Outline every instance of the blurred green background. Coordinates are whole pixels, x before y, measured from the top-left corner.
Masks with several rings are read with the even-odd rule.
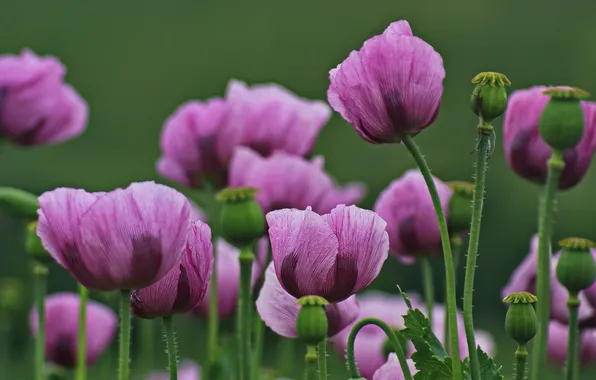
[[[139,180],[156,179],[155,161],[159,154],[158,139],[164,119],[185,100],[222,96],[230,77],[251,83],[276,82],[307,98],[326,99],[328,72],[372,35],[381,33],[392,20],[408,19],[415,33],[430,43],[442,54],[447,72],[442,108],[436,124],[416,138],[436,176],[446,180],[471,180],[476,119],[468,107],[469,97],[473,87],[469,80],[480,71],[498,71],[509,75],[513,90],[537,84],[570,84],[596,93],[595,2],[588,0],[419,1],[305,0],[298,2],[268,0],[254,1],[136,1],[118,2],[1,0],[0,5],[0,53],[17,53],[24,47],[60,58],[68,67],[67,79],[91,105],[89,128],[81,138],[61,145],[27,150],[3,145],[0,152],[0,185],[10,185],[38,193],[60,186],[80,187],[90,190],[107,190]],[[512,373],[512,342],[503,337],[502,321],[505,313],[499,295],[511,272],[527,253],[530,237],[535,233],[538,187],[519,178],[510,171],[502,155],[500,120],[495,122],[498,148],[490,161],[476,291],[477,327],[491,330],[501,344],[499,358],[506,374]],[[405,149],[399,146],[376,146],[367,144],[336,114],[317,140],[316,152],[325,155],[327,170],[340,181],[364,181],[370,190],[362,206],[371,208],[380,190],[413,165]],[[31,299],[29,264],[22,247],[22,224],[0,216],[0,276],[15,276],[27,283],[22,312],[15,320],[10,342],[4,339],[2,379],[31,379],[30,340],[26,317]],[[560,195],[555,237],[578,236],[596,239],[594,194],[596,175],[592,170],[577,187]],[[408,268],[389,260],[375,286],[393,292],[396,282],[406,289],[421,290],[418,268]],[[184,319],[181,323],[182,357],[204,357],[202,329],[197,322]],[[50,278],[50,291],[75,289],[74,283],[64,271],[56,267]],[[105,372],[101,364],[91,372],[98,379],[115,379],[115,372]],[[341,364],[334,368],[332,379],[347,379]],[[161,354],[152,365],[160,369],[165,366],[165,357]],[[269,365],[275,364],[272,354],[264,360]]]

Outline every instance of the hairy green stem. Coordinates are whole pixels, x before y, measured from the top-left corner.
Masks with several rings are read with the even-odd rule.
[[[260,376],[262,355],[263,355],[264,336],[265,329],[264,328],[264,323],[261,319],[259,315],[257,314],[254,319],[255,322],[254,335],[255,342],[254,347],[252,369],[252,376],[253,380],[259,380]]]
[[[252,266],[254,259],[254,254],[250,245],[241,249],[239,258],[240,262],[240,284],[238,306],[237,319],[239,354],[239,363],[241,375],[241,380],[250,380],[252,375],[251,368],[251,317],[252,305],[251,288]]]
[[[433,273],[431,264],[429,256],[422,256],[421,259],[422,274],[424,285],[425,302],[427,314],[428,319],[432,322],[432,318],[434,302],[434,292]]]
[[[178,356],[176,339],[173,325],[171,316],[162,318],[163,327],[166,343],[168,358],[169,366],[169,370],[170,380],[178,380]]]
[[[130,345],[131,318],[130,295],[130,290],[120,290],[120,310],[119,343],[119,369],[118,380],[129,380]]]
[[[452,355],[455,359],[452,363],[453,380],[461,380],[463,372],[460,358],[459,348],[458,325],[456,315],[456,291],[455,274],[449,234],[445,217],[440,200],[430,169],[416,143],[410,135],[406,135],[401,138],[420,170],[425,180],[430,194],[438,221],[444,257],[446,278],[446,290],[447,294],[446,303],[449,324]]]
[[[211,228],[212,234],[213,257],[214,257],[212,273],[210,281],[209,298],[208,327],[207,352],[207,368],[206,372],[208,377],[216,380],[219,376],[218,359],[219,361],[219,315],[218,292],[217,283],[218,285],[218,271],[217,246],[219,214],[217,205],[213,196],[210,197],[213,203],[210,209],[210,213],[208,217],[209,224]]]
[[[490,139],[494,132],[493,127],[486,123],[482,123],[478,126],[479,138],[477,148],[477,160],[475,166],[475,177],[472,205],[472,213],[468,246],[465,278],[464,283],[463,309],[464,317],[464,323],[468,347],[472,380],[480,380],[480,370],[476,347],[473,312],[473,297],[476,266],[480,235],[487,166],[487,161],[490,151]]]
[[[399,339],[396,334],[387,323],[377,318],[364,318],[355,324],[352,329],[349,336],[347,346],[347,366],[352,378],[356,379],[361,377],[361,376],[355,361],[354,346],[356,337],[359,331],[366,325],[375,325],[381,328],[388,337],[393,346],[405,378],[405,380],[412,380],[412,376],[407,363],[404,351]]]
[[[35,297],[36,299],[38,330],[35,347],[35,371],[37,380],[45,380],[45,342],[46,338],[45,309],[45,297],[47,289],[47,283],[48,268],[43,264],[35,261],[33,268],[33,273],[35,280]]]
[[[325,339],[318,344],[317,355],[318,353],[318,362],[319,380],[327,380],[327,343]]]
[[[317,366],[317,350],[315,345],[307,345],[307,351],[305,357],[305,377],[304,375],[305,380],[316,380]]]
[[[524,380],[525,378],[526,366],[528,354],[527,350],[525,345],[518,345],[517,349],[515,353],[516,360],[515,371],[516,371],[515,380]]]
[[[80,297],[79,317],[78,324],[78,336],[77,357],[76,376],[76,380],[86,380],[86,325],[87,317],[86,319],[87,304],[89,292],[87,288],[80,284],[78,284],[78,289]]]
[[[578,355],[579,348],[578,341],[579,332],[578,319],[578,309],[580,305],[580,301],[577,293],[574,294],[570,293],[568,298],[567,305],[569,313],[568,338],[567,355],[567,360],[565,370],[565,380],[574,380],[576,376],[575,372],[577,369],[577,363],[580,359]]]
[[[462,249],[463,243],[462,239],[459,235],[455,235],[451,237],[452,253],[453,253],[454,271],[457,275],[457,273],[459,266]],[[449,317],[448,313],[444,313],[444,343],[445,349],[447,353],[451,354],[451,349],[449,329],[450,324],[449,321]],[[447,293],[445,290],[445,300],[447,297]]]
[[[538,331],[534,342],[532,368],[531,375],[533,380],[543,380],[547,361],[548,324],[550,317],[550,307],[551,247],[551,237],[553,228],[556,205],[556,194],[558,187],[559,179],[565,166],[561,151],[553,150],[553,154],[548,161],[548,173],[543,195],[540,204],[539,212],[538,235],[537,283],[537,296],[538,300],[537,305]]]

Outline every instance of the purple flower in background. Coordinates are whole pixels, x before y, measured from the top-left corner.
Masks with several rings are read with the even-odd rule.
[[[311,161],[279,151],[267,158],[264,158],[248,148],[238,148],[230,165],[229,186],[247,186],[257,188],[259,191],[256,197],[265,212],[286,208],[304,209],[310,205],[316,213],[327,213],[339,204],[355,204],[364,196],[364,186],[360,184],[350,184],[343,188],[338,187],[323,169],[323,157],[317,157]]]
[[[189,359],[181,361],[178,372],[178,380],[201,380],[201,370],[199,366],[193,361]],[[165,371],[155,371],[150,374],[147,380],[169,380],[170,378],[169,373]]]
[[[377,276],[387,256],[389,245],[388,236],[385,230],[386,224],[376,213],[353,206],[339,205],[328,214],[320,215],[312,211],[310,207],[305,210],[287,209],[270,212],[266,216],[269,227],[273,261],[278,279],[286,291],[296,298],[311,295],[321,296],[331,303],[336,303],[344,300],[368,286]]]
[[[402,370],[398,359],[395,353],[391,353],[388,358],[386,363],[379,368],[374,374],[372,378],[374,380],[406,380]],[[413,361],[408,358],[407,362],[410,372],[413,375],[418,372]]]
[[[258,312],[262,320],[276,333],[287,338],[297,338],[296,321],[301,307],[296,304],[297,299],[288,293],[279,283],[273,263],[271,263],[266,270],[265,281],[256,302]],[[359,312],[358,302],[356,300],[356,296],[353,295],[343,301],[338,303],[331,303],[325,306],[329,327],[327,336],[332,337],[338,333],[355,320]]]
[[[438,223],[430,195],[422,174],[417,170],[409,170],[401,177],[394,181],[381,193],[376,202],[374,209],[387,223],[387,231],[389,235],[391,254],[402,262],[409,263],[413,262],[418,255],[443,255]],[[447,185],[438,179],[434,178],[443,209],[447,218],[449,213],[449,207],[452,191]]]
[[[510,95],[507,109],[505,113],[503,129],[504,133],[504,145],[507,162],[514,172],[526,179],[541,184],[545,183],[547,174],[547,162],[551,155],[551,149],[539,136],[538,127],[540,116],[550,98],[542,93],[547,87],[536,86],[528,89],[515,91]],[[565,167],[559,181],[559,190],[567,189],[572,187],[580,181],[586,173],[596,149],[596,103],[581,101],[585,116],[585,128],[583,137],[577,146],[564,152]]]
[[[507,284],[502,290],[501,295],[504,297],[515,292],[526,291],[536,295],[537,269],[538,247],[538,237],[536,234],[532,239],[529,253],[512,274]],[[556,265],[560,252],[556,252],[553,256],[551,264],[551,317],[560,322],[567,323],[569,319],[567,304],[566,304],[568,293],[564,286],[560,284],[556,276]],[[586,292],[580,292],[579,297],[581,301],[578,314],[580,325],[590,325],[596,323],[596,313],[594,309],[588,301]],[[596,257],[596,250],[591,250],[592,254]]]
[[[110,291],[122,289],[137,289],[146,287],[160,280],[178,263],[185,245],[190,224],[190,204],[182,194],[171,188],[151,182],[132,183],[127,189],[119,189],[106,193],[89,193],[79,189],[61,188],[43,194],[38,198],[40,206],[37,232],[45,248],[59,264],[66,268],[77,281],[89,288],[102,291]]]
[[[240,275],[239,250],[222,239],[218,237],[217,244],[217,270],[218,314],[220,319],[231,317],[235,312],[238,300],[238,296]],[[252,272],[252,284],[253,290],[265,269],[267,254],[269,246],[267,238],[261,238],[257,244],[256,259],[253,263]],[[211,285],[208,283],[206,294],[193,312],[197,316],[203,318],[208,316],[210,303],[210,297],[209,290]]]
[[[564,366],[567,358],[568,330],[568,326],[556,321],[551,321],[549,324],[548,344],[547,349],[549,358],[551,362],[559,366]],[[596,363],[596,329],[582,329],[579,338],[581,343],[579,355],[580,364],[583,365]]]
[[[64,83],[66,69],[60,61],[53,57],[39,57],[29,50],[24,49],[19,56],[11,55],[0,56],[0,136],[16,144],[27,146],[50,144],[61,142],[74,138],[81,134],[86,126],[89,112],[87,104],[72,87]]]
[[[197,306],[205,294],[213,266],[213,252],[211,240],[211,231],[208,225],[198,221],[193,221],[187,241],[179,263],[163,278],[149,287],[133,291],[131,295],[131,304],[133,312],[137,317],[146,318],[164,317],[187,312]]]
[[[402,20],[391,24],[383,33],[367,40],[359,51],[352,51],[348,58],[329,73],[330,81],[328,92],[329,104],[347,121],[352,124],[362,138],[371,143],[390,143],[399,142],[404,134],[416,135],[434,122],[438,114],[442,96],[445,73],[441,56],[427,43],[414,35],[407,21]]]
[[[55,293],[45,298],[46,314],[45,318],[46,324],[46,334],[45,355],[48,360],[61,367],[74,368],[76,364],[78,345],[78,330],[80,298],[76,293]],[[116,314],[109,308],[97,302],[90,300],[87,305],[86,318],[86,343],[87,365],[92,366],[102,353],[109,345],[114,338],[118,322]],[[37,337],[38,327],[38,318],[37,311],[35,307],[30,314],[30,324],[33,335]]]

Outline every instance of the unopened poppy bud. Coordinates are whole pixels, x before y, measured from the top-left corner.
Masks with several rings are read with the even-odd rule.
[[[242,248],[252,244],[263,235],[265,228],[265,217],[262,209],[254,198],[257,191],[256,189],[247,187],[239,187],[237,188],[227,188],[218,193],[217,199],[224,204],[222,208],[221,217],[221,225],[223,234],[225,239],[237,247]]]
[[[541,115],[539,122],[539,133],[541,138],[553,149],[564,150],[573,148],[581,141],[584,131],[584,112],[579,100],[589,97],[588,93],[578,88],[564,87],[554,87],[544,91],[543,94],[549,96],[550,99]]]
[[[41,263],[48,263],[53,261],[52,257],[46,250],[43,246],[41,240],[37,234],[37,226],[39,222],[35,221],[28,224],[26,231],[25,245],[26,251],[33,259]]]
[[[37,210],[40,208],[37,200],[37,196],[28,192],[19,189],[8,187],[0,187],[0,210],[12,216],[21,218],[32,219],[37,219]]]
[[[537,331],[537,317],[533,305],[538,300],[535,296],[527,292],[517,292],[509,295],[503,299],[503,302],[510,303],[506,316],[505,324],[505,328],[510,337],[516,341],[520,345],[524,345],[528,342],[533,339]]]
[[[393,344],[390,339],[386,339],[383,344],[383,356],[386,357],[390,355],[388,354],[394,353],[396,352],[394,347]],[[399,330],[394,330],[397,337],[401,345],[404,352],[406,353],[409,351],[408,346],[408,341]]]
[[[447,184],[453,192],[449,204],[449,214],[448,219],[449,231],[452,235],[469,229],[472,215],[472,205],[471,205],[473,193],[473,184],[468,182],[458,181],[454,181]]]
[[[475,76],[472,81],[476,86],[470,100],[472,109],[475,114],[483,119],[487,123],[500,116],[504,113],[507,107],[507,94],[505,87],[511,84],[508,78],[503,74],[492,72],[482,72]]]
[[[328,303],[324,298],[317,296],[306,296],[296,300],[296,304],[301,306],[296,322],[296,331],[298,338],[308,345],[315,345],[326,339],[328,331],[328,322],[325,307]]]
[[[590,249],[596,246],[596,244],[590,240],[579,238],[569,238],[558,242],[563,249],[558,260],[556,271],[556,275],[559,282],[571,293],[577,295],[577,293],[591,286],[596,281],[596,264],[592,255]]]

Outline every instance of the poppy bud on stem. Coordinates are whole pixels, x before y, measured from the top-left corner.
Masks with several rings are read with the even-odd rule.
[[[515,354],[516,360],[516,380],[525,380],[526,365],[528,353],[526,349],[526,344],[536,335],[537,327],[537,318],[533,305],[538,300],[535,296],[527,292],[517,292],[509,295],[503,299],[503,302],[510,303],[510,305],[506,315],[505,328],[507,332],[518,344]]]
[[[319,379],[326,379],[327,375],[326,340],[325,341],[328,331],[328,322],[325,307],[329,303],[324,298],[317,296],[306,296],[297,300],[296,304],[301,306],[296,322],[296,331],[298,338],[304,342],[307,346],[307,353],[305,357],[307,368],[315,365],[310,363],[318,357]],[[310,379],[310,374],[307,374],[307,379]],[[314,359],[312,357],[313,351],[315,355]]]

